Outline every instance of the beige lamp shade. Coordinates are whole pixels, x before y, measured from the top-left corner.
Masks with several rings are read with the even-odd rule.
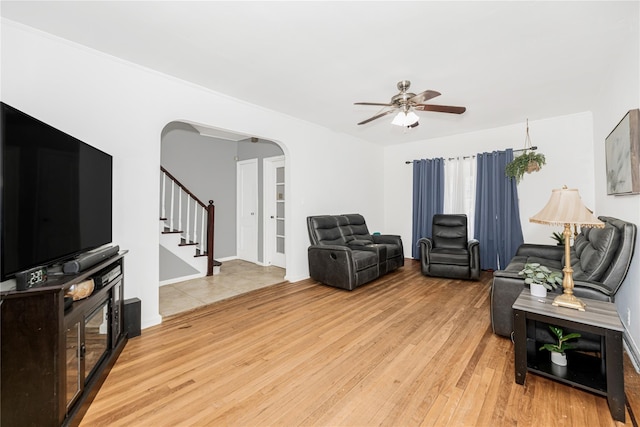
[[[577,189],[569,189],[565,186],[561,189],[554,189],[550,198],[545,207],[539,212],[530,218],[530,222],[551,225],[558,225],[573,224],[588,227],[604,228],[604,223],[594,216],[592,212],[585,207]]]

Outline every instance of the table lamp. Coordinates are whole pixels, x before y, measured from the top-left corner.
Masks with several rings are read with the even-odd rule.
[[[573,293],[574,284],[573,277],[573,270],[571,266],[570,253],[571,226],[603,228],[605,224],[595,217],[591,211],[585,207],[582,201],[577,189],[568,189],[566,185],[561,189],[554,189],[550,198],[545,207],[539,212],[530,218],[530,222],[551,225],[560,225],[564,226],[565,257],[565,265],[563,269],[563,293],[555,298],[553,305],[577,309],[584,312],[586,304],[576,297]]]

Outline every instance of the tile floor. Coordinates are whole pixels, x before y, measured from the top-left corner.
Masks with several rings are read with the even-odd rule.
[[[230,260],[222,263],[220,274],[161,286],[159,296],[160,314],[164,317],[170,316],[221,300],[256,289],[284,281],[285,269],[273,266],[264,267],[242,260]]]

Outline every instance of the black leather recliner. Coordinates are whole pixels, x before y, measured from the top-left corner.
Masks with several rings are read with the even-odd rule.
[[[423,238],[419,240],[421,267],[422,274],[428,276],[478,280],[480,275],[480,262],[479,241],[474,239],[468,239],[467,222],[467,216],[463,214],[436,214],[433,218],[432,238]]]
[[[307,218],[307,225],[311,245],[308,249],[309,272],[311,278],[328,285],[348,290],[352,290],[404,265],[403,245],[400,236],[394,235],[370,235],[363,216],[358,214],[346,214],[344,215],[333,215],[311,216]]]

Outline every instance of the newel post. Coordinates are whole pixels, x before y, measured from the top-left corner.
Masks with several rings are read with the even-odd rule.
[[[214,260],[214,232],[215,212],[215,208],[213,200],[209,200],[207,208],[207,270],[207,276],[213,276]]]

